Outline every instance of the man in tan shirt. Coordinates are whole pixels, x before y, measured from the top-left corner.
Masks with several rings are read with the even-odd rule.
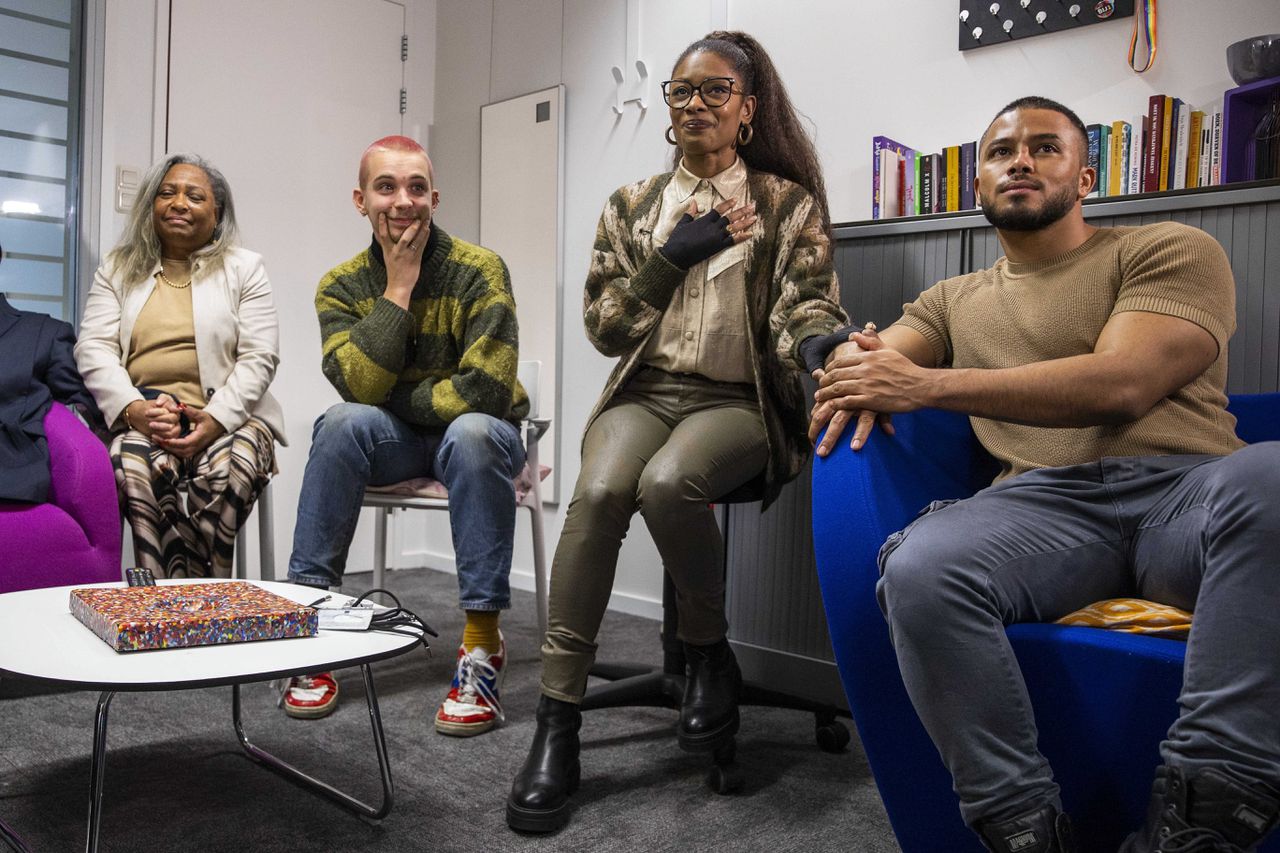
[[[1002,466],[994,484],[970,499],[936,505],[882,547],[878,595],[912,702],[952,775],[964,818],[992,851],[1039,853],[1076,850],[1050,767],[1039,750],[1028,695],[1003,627],[1014,622],[1050,621],[1098,600],[1133,595],[1196,611],[1180,702],[1183,711],[1163,744],[1146,827],[1126,840],[1123,851],[1153,851],[1173,836],[1216,850],[1254,849],[1280,815],[1280,731],[1273,714],[1280,697],[1280,634],[1274,616],[1279,590],[1273,557],[1280,526],[1273,496],[1280,491],[1280,441],[1241,447],[1225,405],[1227,343],[1234,328],[1234,285],[1223,249],[1205,233],[1173,222],[1133,228],[1098,228],[1085,223],[1080,203],[1097,181],[1087,164],[1085,128],[1072,111],[1045,98],[1022,98],[1001,110],[980,140],[976,192],[1007,253],[994,267],[941,282],[921,295],[888,330],[855,334],[832,354],[821,377],[810,433],[825,456],[850,423],[856,450],[874,425],[893,413],[933,407],[968,413],[978,439]]]

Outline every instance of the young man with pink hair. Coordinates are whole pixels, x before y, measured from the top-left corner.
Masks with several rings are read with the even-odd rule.
[[[518,358],[517,320],[507,267],[495,253],[451,236],[431,220],[440,200],[429,156],[414,139],[391,135],[371,143],[362,156],[352,203],[373,227],[371,245],[323,276],[315,298],[322,334],[322,370],[344,400],[317,419],[303,483],[288,580],[322,588],[340,585],[365,486],[432,477],[449,488],[451,526],[465,626],[452,687],[437,711],[434,725],[443,735],[470,736],[489,731],[503,716],[499,695],[507,653],[498,626],[498,612],[510,606],[509,581],[516,506],[512,479],[526,462],[517,424],[528,411],[528,397],[516,378]],[[323,717],[336,706],[337,684],[328,673],[295,679],[286,693],[285,711],[296,717]]]

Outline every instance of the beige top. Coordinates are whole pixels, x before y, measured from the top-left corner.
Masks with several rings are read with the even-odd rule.
[[[205,398],[201,385],[196,349],[191,287],[174,288],[157,277],[157,283],[144,304],[135,323],[126,362],[129,377],[136,387],[150,387],[166,392],[181,402],[197,408],[204,407]]]
[[[643,363],[674,373],[695,373],[720,382],[754,383],[748,337],[744,271],[748,245],[743,241],[690,268],[675,291],[657,329],[650,336],[640,357]],[[654,248],[664,245],[679,219],[688,211],[690,198],[695,200],[702,215],[725,199],[734,199],[739,207],[750,202],[745,163],[737,158],[732,166],[707,180],[696,177],[681,164],[664,190],[654,234]]]
[[[981,443],[1003,466],[997,480],[1036,468],[1082,464],[1106,457],[1193,454],[1228,454],[1243,445],[1234,432],[1234,418],[1225,411],[1228,342],[1235,327],[1234,283],[1229,263],[1220,245],[1205,232],[1176,222],[1145,226],[1100,229],[1081,246],[1058,257],[1034,263],[1013,263],[1002,257],[992,268],[940,282],[904,308],[900,323],[922,333],[933,348],[938,365],[962,368],[1004,368],[1092,352],[1104,325],[1115,313],[1141,311],[1179,317],[1203,327],[1219,343],[1218,357],[1204,373],[1130,424],[1075,428],[1037,427],[974,417],[970,420]]]

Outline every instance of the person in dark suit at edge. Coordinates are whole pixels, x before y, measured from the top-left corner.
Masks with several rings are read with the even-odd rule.
[[[43,421],[53,402],[60,402],[76,410],[92,429],[103,430],[102,418],[77,369],[73,355],[75,334],[71,325],[48,315],[15,309],[0,293],[0,473],[0,500],[39,503],[46,501],[50,484],[49,459]]]

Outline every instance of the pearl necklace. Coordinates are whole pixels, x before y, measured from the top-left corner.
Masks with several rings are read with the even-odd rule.
[[[157,276],[163,283],[172,288],[177,289],[184,289],[190,286],[192,281],[190,277],[188,281],[182,284],[176,284],[166,276],[162,268],[158,271]]]

